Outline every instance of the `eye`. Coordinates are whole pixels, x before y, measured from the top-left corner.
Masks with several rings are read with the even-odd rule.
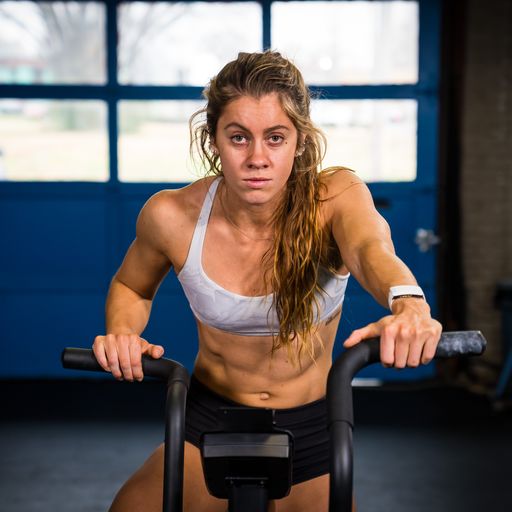
[[[235,144],[236,144],[240,145],[245,143],[247,140],[245,136],[241,134],[235,134],[230,137],[231,141]]]
[[[274,134],[269,137],[269,142],[273,145],[277,145],[281,143],[284,139],[284,137],[280,135],[276,134]]]

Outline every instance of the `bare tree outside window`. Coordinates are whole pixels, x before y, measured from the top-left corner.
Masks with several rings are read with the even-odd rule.
[[[94,2],[26,2],[1,1],[0,6],[0,82],[20,83],[71,84],[75,83],[92,84],[102,84],[106,82],[105,21],[105,4]]]

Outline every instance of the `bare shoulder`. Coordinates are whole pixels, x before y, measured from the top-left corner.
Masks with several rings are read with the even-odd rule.
[[[354,171],[345,167],[332,167],[324,170],[320,174],[320,180],[323,185],[321,194],[324,213],[328,219],[337,214],[341,214],[345,215],[350,212],[359,213],[363,210],[373,210],[373,200],[366,184]]]
[[[204,178],[178,189],[166,189],[158,192],[149,198],[141,210],[137,222],[137,238],[158,246],[166,246],[170,243],[179,242],[181,237],[187,233],[187,227],[195,225],[205,196],[212,178]]]
[[[357,176],[354,171],[346,168],[331,168],[321,172],[321,180],[324,185],[322,209],[325,220],[330,227],[338,243],[338,247],[348,248],[356,246],[368,240],[389,240],[389,226],[376,209],[369,189],[362,179]],[[344,261],[348,261],[350,257],[345,250]]]
[[[358,176],[354,170],[341,166],[339,167],[330,167],[320,172],[320,181],[323,185],[323,199],[326,200],[332,199],[354,186],[359,185],[364,188],[366,186],[363,180]]]

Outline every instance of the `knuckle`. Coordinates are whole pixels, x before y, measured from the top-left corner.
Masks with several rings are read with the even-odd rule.
[[[394,323],[386,324],[383,330],[384,335],[388,337],[390,336],[394,336],[396,333],[397,328],[396,327]]]
[[[96,345],[102,344],[103,340],[104,342],[105,337],[101,335],[99,335],[95,337],[93,342],[93,346]]]
[[[128,343],[129,342],[129,338],[127,335],[123,334],[118,334],[120,335],[116,335],[116,341],[120,344],[124,345]]]
[[[131,363],[131,367],[132,371],[138,373],[142,373],[142,365],[140,360],[136,361],[132,361]]]
[[[107,360],[109,364],[110,365],[114,367],[118,367],[118,358],[116,353],[111,352],[107,354]]]
[[[403,325],[401,328],[400,333],[401,331],[402,336],[406,337],[411,336],[411,335],[413,331],[412,327],[411,327],[408,325]]]

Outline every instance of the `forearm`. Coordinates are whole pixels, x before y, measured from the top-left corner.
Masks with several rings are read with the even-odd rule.
[[[110,286],[106,302],[106,334],[135,334],[140,335],[147,325],[151,311],[152,301],[143,297],[116,278],[115,276]]]
[[[397,257],[392,247],[385,243],[380,241],[376,241],[367,244],[359,250],[359,254],[357,259],[358,263],[353,273],[362,286],[384,307],[388,308],[388,294],[390,287],[400,285],[417,285],[415,277],[405,263]]]
[[[354,330],[343,345],[348,349],[365,339],[380,336],[380,347],[381,361],[386,366],[395,366],[396,368],[415,367],[421,363],[426,364],[434,357],[435,351],[442,329],[441,324],[432,318],[429,304],[422,298],[403,296],[392,301],[392,313],[359,329]],[[416,285],[416,281],[410,270],[394,253],[393,246],[384,241],[371,243],[355,256],[354,275],[366,290],[371,293],[377,301],[387,308],[387,294],[390,287],[400,285]]]

